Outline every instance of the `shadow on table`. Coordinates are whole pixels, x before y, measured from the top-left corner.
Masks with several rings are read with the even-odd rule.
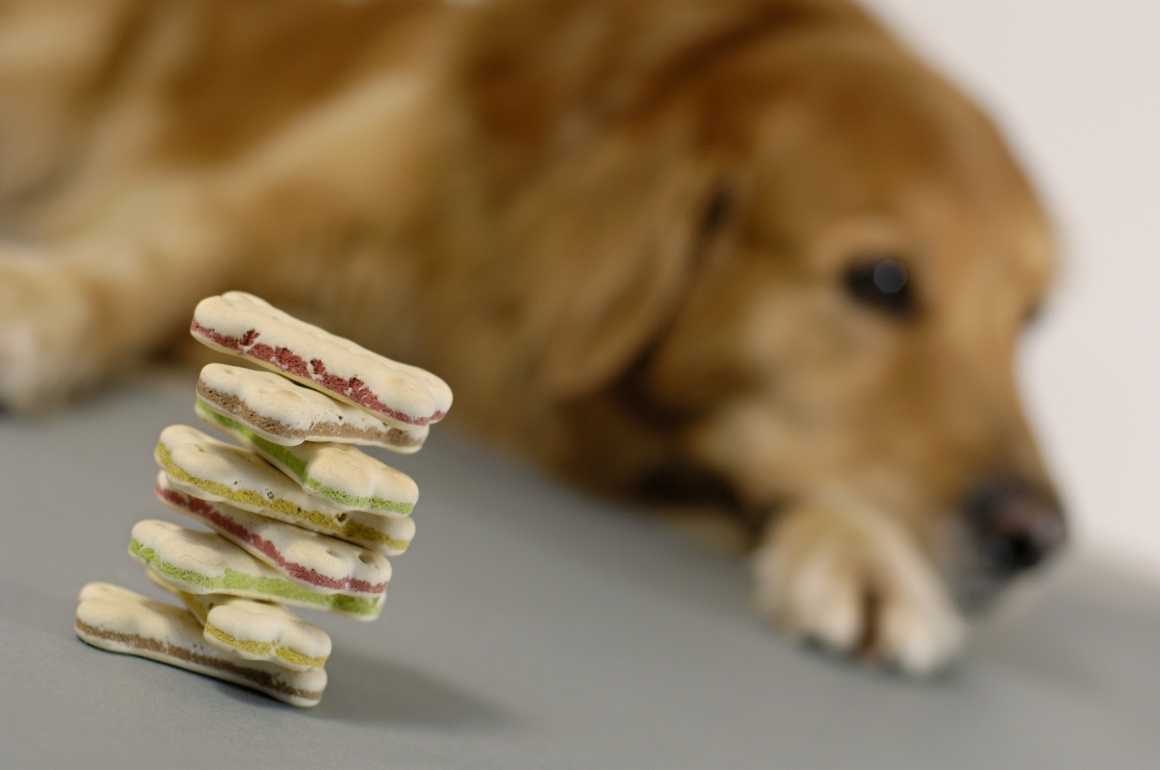
[[[328,684],[321,704],[303,713],[313,717],[349,723],[389,725],[414,725],[463,730],[486,730],[510,721],[510,716],[497,706],[456,688],[425,672],[419,671],[402,664],[364,656],[344,649],[327,662]],[[223,693],[257,707],[284,709],[285,705],[239,687],[223,686]]]

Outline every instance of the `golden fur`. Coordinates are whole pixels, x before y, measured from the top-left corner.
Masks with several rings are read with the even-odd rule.
[[[0,4],[0,287],[0,402],[27,410],[68,396],[180,337],[199,297],[240,288],[389,355],[430,368],[451,382],[458,398],[451,417],[561,473],[607,491],[723,506],[757,534],[757,602],[792,630],[920,672],[941,665],[960,644],[961,624],[953,592],[984,571],[962,514],[963,500],[991,479],[1015,479],[1052,522],[1060,518],[1013,383],[1012,358],[1019,329],[1042,300],[1052,272],[1052,239],[1033,193],[986,117],[859,9],[841,0],[497,0],[471,9],[418,0],[363,3],[166,0],[7,0]],[[854,266],[886,259],[905,265],[911,305],[894,307],[852,290]]]

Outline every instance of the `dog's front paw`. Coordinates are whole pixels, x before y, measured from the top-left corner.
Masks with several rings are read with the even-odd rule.
[[[755,556],[757,605],[792,633],[811,639],[843,654],[899,667],[911,674],[926,674],[938,670],[956,654],[964,637],[964,625],[937,575],[904,529],[878,511],[842,495],[789,510],[769,533]]]
[[[12,247],[0,246],[0,407],[22,411],[30,411],[64,399],[85,380],[87,355],[84,338],[96,321],[74,285],[59,280],[52,263],[36,254],[17,253]]]

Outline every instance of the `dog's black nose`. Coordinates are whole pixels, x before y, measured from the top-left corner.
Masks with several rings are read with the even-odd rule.
[[[1044,561],[1064,544],[1068,532],[1061,508],[1053,496],[1044,493],[1021,481],[1005,479],[985,483],[973,489],[964,502],[964,511],[975,538],[981,559],[988,570],[998,576],[1010,576],[1034,567]]]

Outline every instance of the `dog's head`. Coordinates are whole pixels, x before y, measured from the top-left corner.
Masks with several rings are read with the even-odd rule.
[[[490,30],[465,68],[484,163],[522,290],[516,314],[529,347],[542,352],[532,377],[567,426],[551,438],[559,465],[595,484],[686,497],[706,493],[757,519],[826,488],[840,487],[892,516],[948,574],[965,603],[985,601],[1013,575],[1042,562],[1063,541],[1064,522],[1017,395],[1012,363],[1020,331],[1041,305],[1053,271],[1052,238],[1036,198],[996,132],[980,111],[859,12],[842,3],[739,2],[621,5],[611,23],[587,4],[547,3],[501,36]]]

